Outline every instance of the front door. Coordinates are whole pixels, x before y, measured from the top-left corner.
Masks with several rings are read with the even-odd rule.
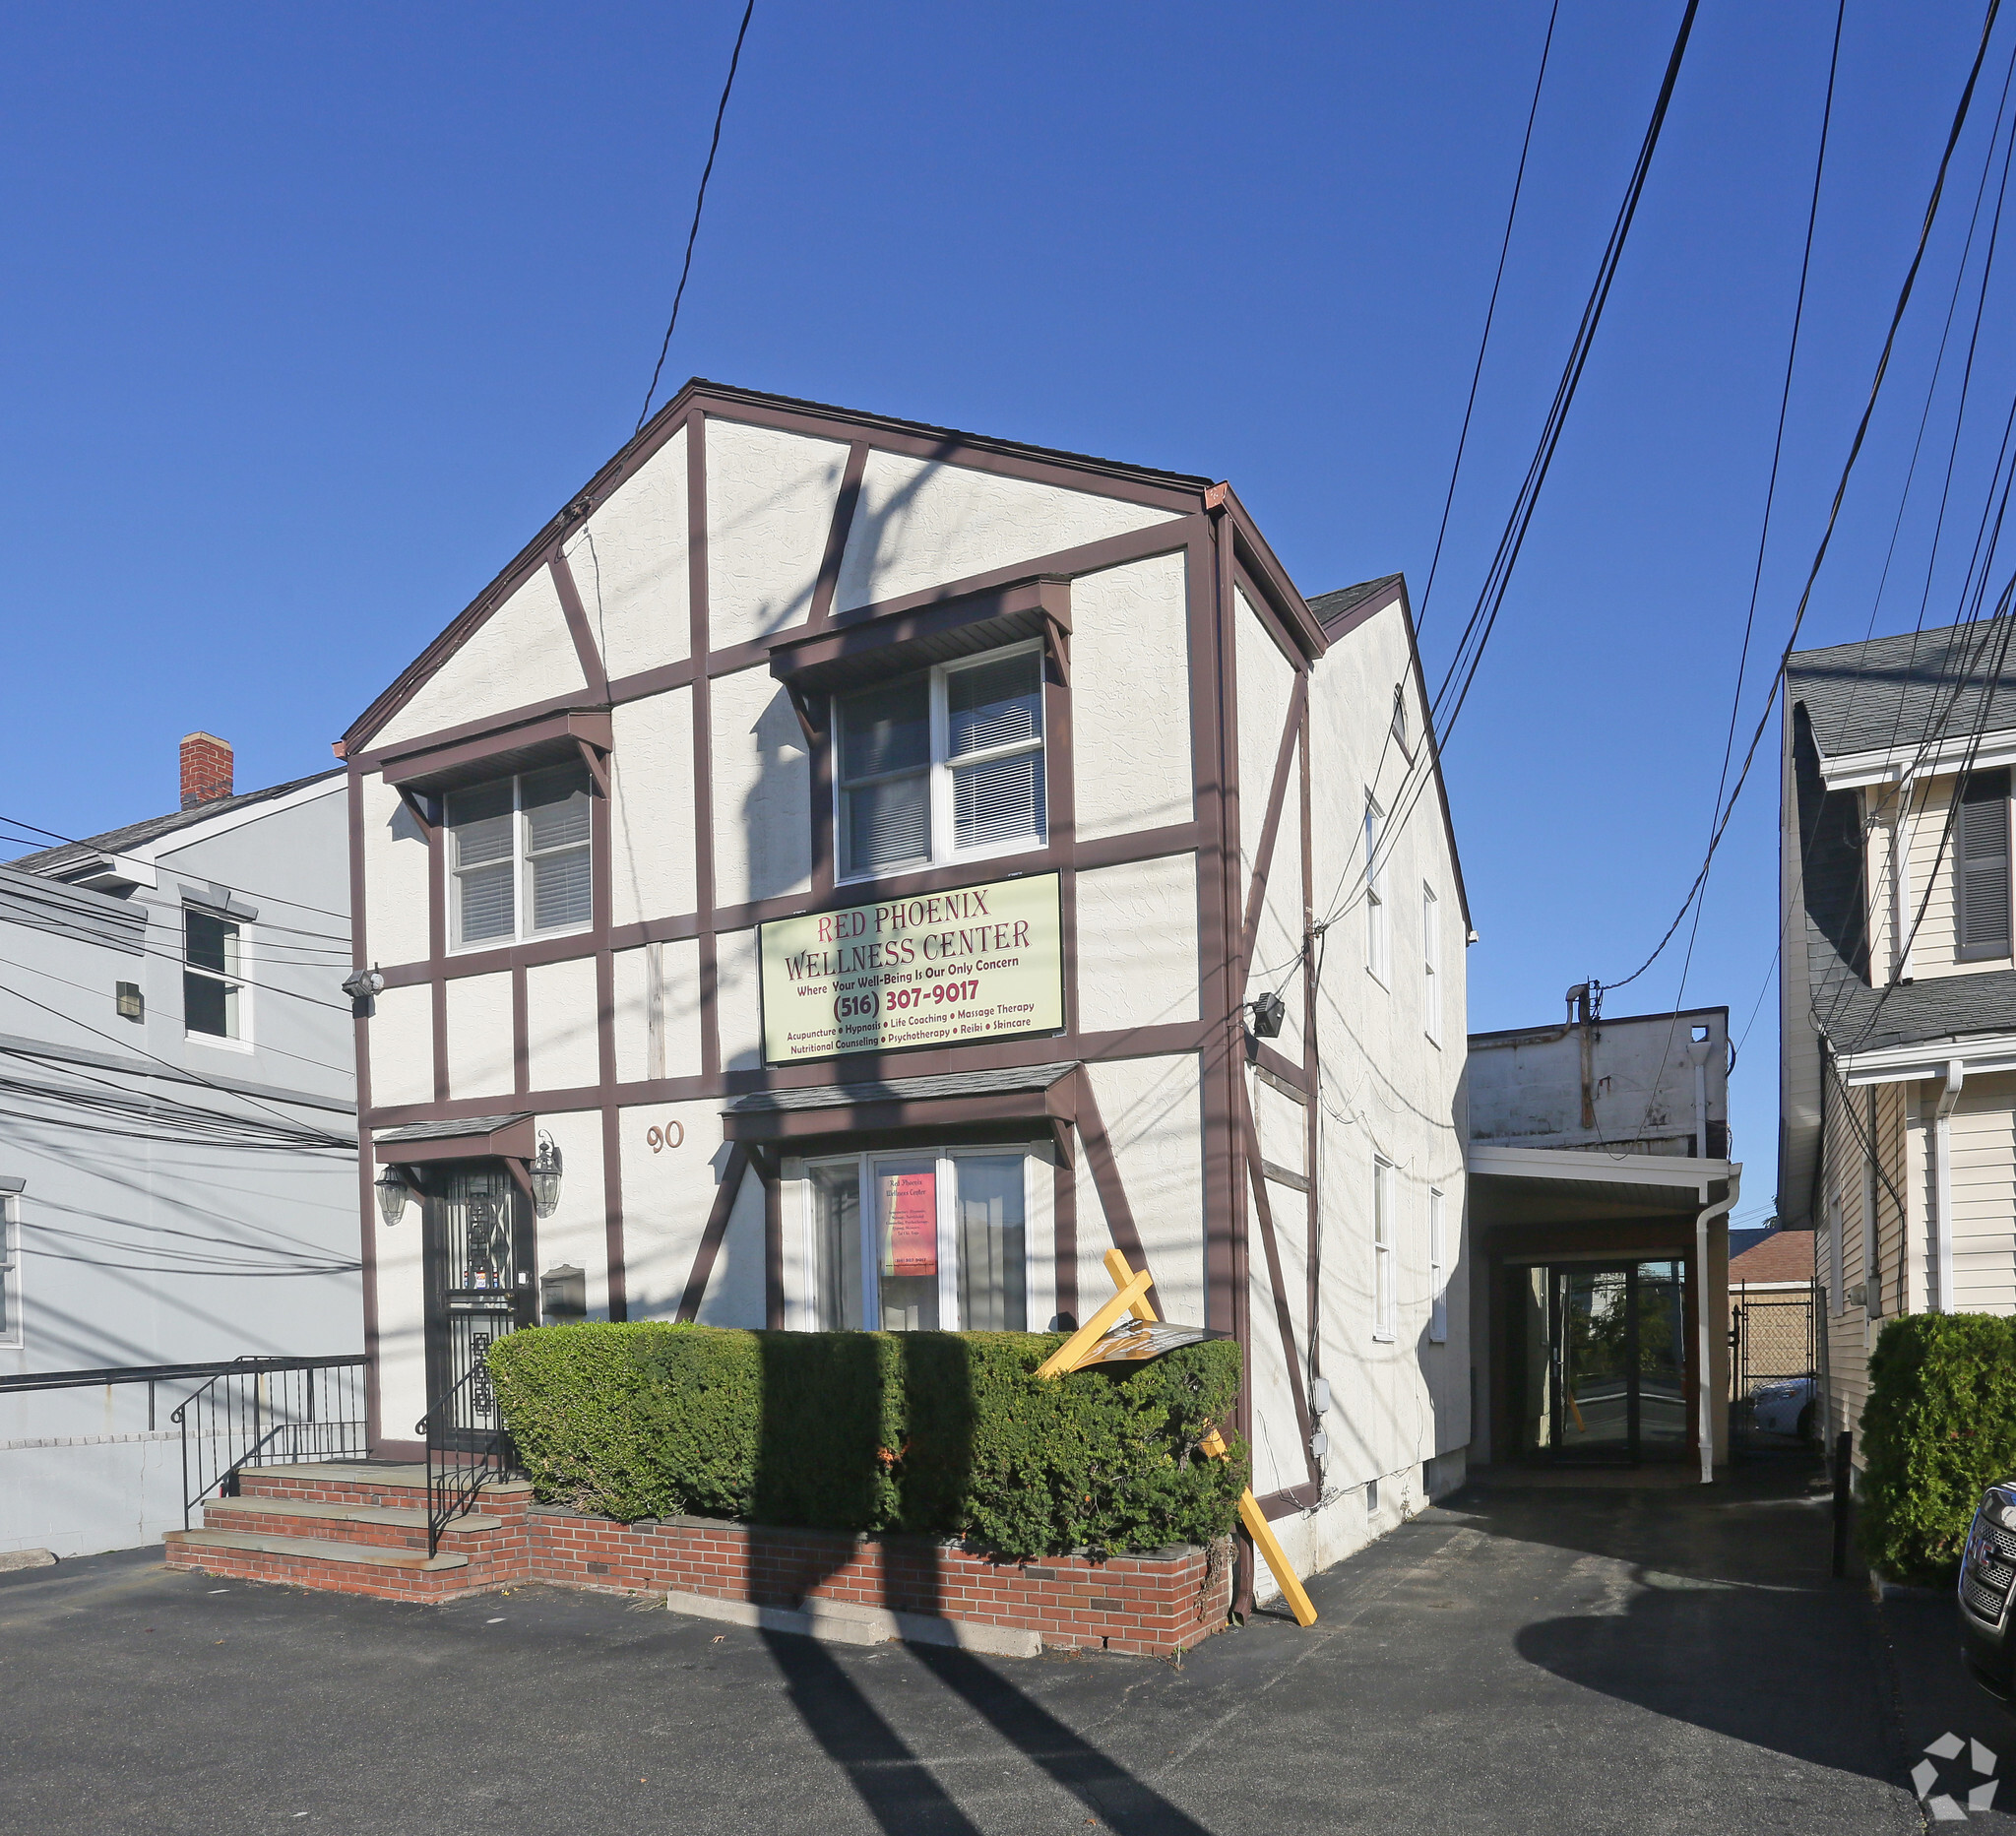
[[[1523,1317],[1523,1353],[1514,1369],[1522,1454],[1557,1461],[1624,1462],[1684,1457],[1689,1433],[1684,1322],[1684,1263],[1659,1258],[1612,1265],[1590,1263],[1542,1264],[1509,1271]]]
[[[498,1337],[535,1322],[535,1247],[531,1207],[501,1161],[452,1163],[431,1174],[424,1208],[427,1393],[430,1418],[439,1418],[444,1400],[452,1398],[453,1434],[432,1436],[441,1445],[456,1445],[495,1427],[495,1405],[482,1356]]]

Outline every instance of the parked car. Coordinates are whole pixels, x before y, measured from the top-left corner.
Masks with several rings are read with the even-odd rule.
[[[1813,1377],[1799,1377],[1759,1384],[1747,1398],[1751,1425],[1757,1430],[1796,1436],[1803,1441],[1811,1437],[1816,1409],[1817,1383]]]
[[[2016,1583],[2016,1478],[1988,1487],[1978,1507],[1965,1546],[1958,1582],[1958,1601],[1965,1658],[1979,1680],[1993,1693],[2006,1700],[2010,1694],[2016,1652],[2012,1647],[2010,1594]]]

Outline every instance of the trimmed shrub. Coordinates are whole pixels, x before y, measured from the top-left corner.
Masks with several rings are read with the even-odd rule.
[[[1863,1552],[1872,1565],[1900,1581],[1944,1585],[1953,1579],[1974,1511],[1984,1486],[2016,1473],[2016,1322],[1996,1316],[1965,1313],[1906,1315],[1886,1323],[1870,1360],[1870,1390],[1860,1424],[1865,1467],[1858,1534]]]
[[[986,1333],[761,1332],[688,1325],[593,1323],[523,1330],[493,1344],[488,1361],[519,1455],[540,1498],[624,1520],[678,1514],[715,1515],[779,1526],[959,1537],[1007,1556],[1138,1551],[1179,1542],[1206,1544],[1230,1530],[1248,1470],[1242,1444],[1219,1462],[1197,1453],[1198,1441],[1228,1419],[1241,1380],[1238,1348],[1228,1340],[1187,1347],[1134,1368],[1095,1368],[1050,1381],[1033,1374],[1062,1336]]]

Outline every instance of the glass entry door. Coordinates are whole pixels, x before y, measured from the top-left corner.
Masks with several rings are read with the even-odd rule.
[[[532,1210],[503,1164],[495,1162],[456,1163],[429,1173],[424,1210],[427,1382],[430,1415],[450,1396],[458,1397],[453,1419],[475,1432],[494,1424],[495,1407],[483,1355],[496,1338],[536,1321]]]
[[[1515,1364],[1521,1451],[1530,1457],[1613,1463],[1682,1457],[1689,1439],[1683,1300],[1684,1265],[1675,1259],[1622,1264],[1561,1263],[1513,1270],[1523,1353]]]

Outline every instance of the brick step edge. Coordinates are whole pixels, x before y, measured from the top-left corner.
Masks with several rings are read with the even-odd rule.
[[[420,1573],[431,1573],[469,1567],[472,1559],[467,1552],[446,1552],[429,1557],[422,1551],[364,1543],[318,1540],[280,1534],[205,1528],[201,1530],[169,1531],[163,1541],[171,1558],[177,1550],[221,1549],[257,1552],[296,1562],[330,1564],[341,1563]]]
[[[165,1551],[169,1568],[231,1579],[410,1604],[436,1604],[496,1591],[496,1581],[472,1580],[469,1569],[425,1571],[363,1565],[352,1562],[324,1563],[237,1548],[168,1545]]]
[[[1037,1657],[1042,1651],[1042,1638],[1036,1630],[862,1607],[850,1603],[808,1598],[803,1608],[795,1610],[674,1590],[666,1594],[666,1606],[676,1614],[758,1629],[811,1637],[829,1642],[863,1645],[897,1642],[945,1646],[1000,1657]]]

